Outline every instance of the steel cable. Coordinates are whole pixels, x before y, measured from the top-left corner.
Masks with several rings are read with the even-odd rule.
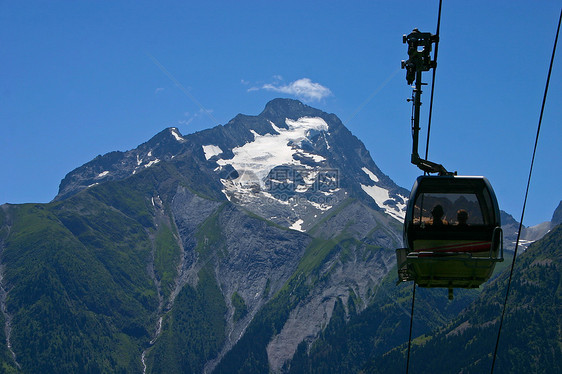
[[[517,255],[518,246],[520,238],[524,216],[534,163],[538,142],[541,126],[548,91],[551,74],[555,55],[562,17],[562,10],[561,8],[553,49],[550,64],[545,87],[538,124],[532,157],[529,172],[525,195],[522,210],[513,258],[511,266],[507,288],[502,312],[498,332],[492,363],[491,372],[493,374],[496,360],[500,337],[504,319],[506,308],[511,286],[511,282]]]

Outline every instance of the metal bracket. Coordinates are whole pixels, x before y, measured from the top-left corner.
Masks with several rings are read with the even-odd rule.
[[[432,44],[437,43],[439,39],[437,35],[421,32],[415,28],[410,34],[403,36],[403,43],[408,44],[408,50],[409,60],[401,62],[402,69],[406,69],[406,79],[409,85],[415,81],[412,98],[407,100],[413,102],[412,128],[413,146],[411,162],[425,172],[430,173],[437,173],[440,175],[456,175],[456,173],[450,172],[445,169],[443,165],[420,158],[418,151],[418,147],[420,114],[422,87],[422,72],[436,67],[437,63],[431,58]]]

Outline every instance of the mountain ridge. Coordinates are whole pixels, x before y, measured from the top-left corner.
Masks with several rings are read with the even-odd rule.
[[[174,127],[162,131],[147,142],[134,149],[124,152],[113,152],[100,156],[67,174],[62,181],[54,201],[60,200],[81,190],[109,180],[122,180],[145,168],[162,161],[171,162],[177,157],[196,157],[200,162],[201,169],[219,169],[217,174],[221,180],[236,179],[239,173],[232,166],[235,150],[256,142],[257,138],[272,139],[289,130],[288,119],[302,127],[299,118],[320,118],[325,122],[326,130],[309,135],[311,139],[305,138],[306,144],[289,145],[294,148],[298,146],[306,147],[297,154],[293,154],[290,163],[301,167],[269,170],[276,174],[288,174],[291,184],[282,186],[291,193],[283,193],[275,209],[282,209],[290,197],[303,197],[304,188],[309,192],[321,192],[328,197],[322,198],[320,193],[312,198],[316,201],[324,202],[330,197],[327,191],[311,191],[311,187],[317,187],[319,178],[325,177],[323,181],[327,182],[329,178],[337,178],[336,188],[341,182],[343,188],[351,197],[358,196],[376,210],[384,210],[398,219],[402,219],[408,191],[398,186],[376,166],[362,142],[349,131],[334,114],[329,114],[291,99],[276,99],[267,103],[263,111],[257,116],[239,114],[226,124],[184,136]],[[259,181],[264,194],[259,199],[271,198],[271,188],[263,190],[264,184],[272,185],[276,181],[273,174],[267,181]],[[317,163],[316,167],[324,168],[325,173],[310,176],[310,165],[314,165],[314,160],[327,159],[328,161]],[[331,197],[340,202],[346,199],[345,194],[335,192]],[[295,223],[301,213],[296,214],[291,222],[277,222],[288,227]],[[209,155],[205,151],[205,146],[220,153]],[[308,177],[313,186],[307,185],[302,179]],[[305,229],[314,223],[303,223]],[[258,210],[254,212],[263,215],[268,213]],[[322,209],[316,209],[315,214],[320,214]],[[329,150],[330,144],[337,148]],[[219,166],[212,162],[223,162]],[[242,194],[250,195],[245,189]],[[296,191],[300,187],[303,191]]]

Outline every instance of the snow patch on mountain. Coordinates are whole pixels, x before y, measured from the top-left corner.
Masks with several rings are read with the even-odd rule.
[[[156,160],[152,160],[145,164],[144,167],[147,168],[155,164],[156,164],[162,160],[158,159],[154,159]]]
[[[205,158],[208,160],[214,156],[217,156],[223,153],[222,149],[218,146],[214,145],[203,145],[202,147],[205,154]]]
[[[405,211],[407,198],[401,195],[397,195],[397,198],[392,198],[389,193],[387,189],[374,185],[372,186],[368,186],[361,183],[361,188],[372,198],[379,207],[385,210],[385,212],[398,220],[404,223],[405,215]],[[388,204],[389,200],[395,203]]]
[[[296,120],[285,118],[284,123],[269,121],[270,127],[269,132],[260,131],[249,129],[251,140],[242,145],[217,155],[212,152],[220,150],[211,148],[204,149],[208,160],[219,165],[214,170],[221,174],[222,192],[228,200],[284,227],[300,231],[307,231],[317,218],[346,199],[346,193],[339,185],[339,170],[330,166],[325,154],[321,153],[315,145],[325,135],[329,135],[328,123],[323,118],[302,116]],[[228,153],[231,158],[226,159]]]
[[[177,128],[171,128],[171,133],[178,142],[184,142],[185,140],[179,133]]]
[[[375,174],[365,167],[363,167],[362,170],[369,176],[371,180],[375,182],[379,182],[379,179]]]
[[[299,219],[293,223],[289,228],[294,230],[301,231],[305,231],[302,228],[302,224],[305,222],[301,219]]]
[[[307,152],[300,148],[303,141],[307,140],[312,130],[321,131],[328,131],[328,125],[321,117],[302,117],[295,121],[288,119],[284,120],[288,128],[281,128],[272,123],[272,127],[278,133],[261,135],[251,129],[254,140],[232,150],[234,158],[225,160],[221,159],[216,162],[221,166],[230,165],[238,172],[240,180],[235,181],[246,185],[250,180],[263,188],[265,179],[273,168],[282,165],[296,165],[311,168],[307,165],[302,164],[298,158],[307,158],[319,163],[325,160],[322,156]]]
[[[332,208],[334,206],[324,202],[320,203],[318,203],[314,201],[309,201],[308,203],[317,209],[322,211],[326,211]]]

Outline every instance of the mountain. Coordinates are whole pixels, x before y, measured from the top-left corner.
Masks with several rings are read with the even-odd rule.
[[[362,142],[353,135],[337,117],[288,98],[270,101],[257,116],[239,114],[226,124],[185,136],[176,128],[167,128],[133,150],[102,155],[68,173],[61,182],[57,196],[48,204],[7,204],[0,206],[0,324],[0,372],[49,373],[112,372],[135,373],[246,373],[357,372],[385,367],[397,370],[409,324],[411,285],[396,285],[395,248],[402,247],[402,224],[408,191],[398,186],[377,167]],[[485,289],[459,291],[449,303],[443,290],[418,289],[415,330],[416,345],[440,341],[439,332],[463,322],[463,313],[477,305],[485,311],[496,307],[492,289],[505,280],[506,262],[498,266],[494,278]],[[502,216],[508,241],[518,224],[510,215]],[[556,261],[547,256],[535,264],[542,264],[558,266]],[[541,292],[551,283],[539,283]]]
[[[268,103],[259,116],[238,115],[224,126],[220,126],[183,137],[176,128],[168,128],[137,148],[127,152],[114,152],[98,157],[68,174],[61,183],[56,201],[105,181],[121,180],[162,161],[173,162],[174,157],[189,154],[198,159],[206,173],[213,172],[222,185],[222,192],[228,200],[278,224],[307,230],[313,226],[325,212],[339,205],[349,197],[360,198],[373,209],[403,220],[408,191],[399,187],[375,165],[364,145],[347,129],[335,115],[325,113],[294,100],[277,99]]]
[[[229,372],[236,367],[245,372],[281,371],[302,342],[314,342],[335,314],[353,315],[364,310],[375,296],[374,291],[393,266],[395,248],[401,244],[401,227],[408,191],[395,185],[375,164],[362,143],[335,117],[294,100],[280,99],[270,101],[258,116],[239,115],[225,125],[185,136],[175,128],[168,128],[133,150],[102,155],[70,172],[61,182],[58,195],[48,204],[3,205],[0,210],[0,299],[3,330],[0,366],[3,370],[30,372]]]
[[[556,226],[562,223],[562,200],[555,210],[551,219],[551,221],[546,221],[536,225],[528,227],[523,226],[519,242],[519,246],[525,251],[531,243],[540,239]],[[501,210],[501,217],[502,227],[504,234],[504,245],[507,250],[514,250],[519,228],[519,224],[512,216]]]

